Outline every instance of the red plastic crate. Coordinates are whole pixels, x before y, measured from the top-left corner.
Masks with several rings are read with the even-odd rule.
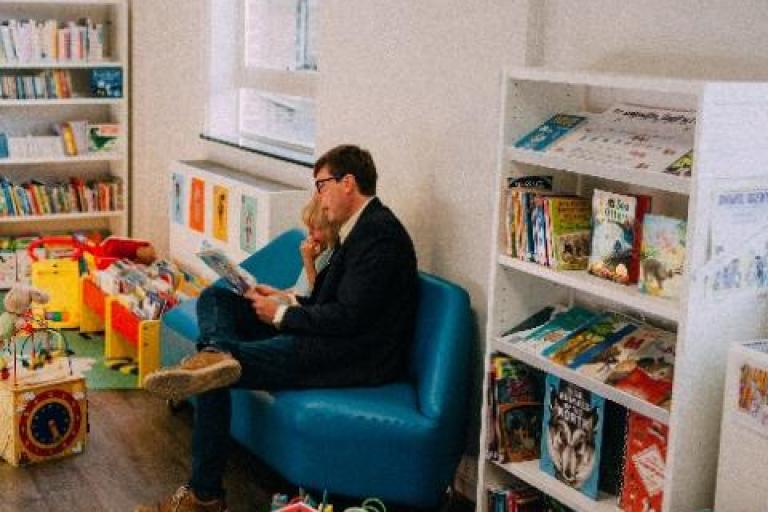
[[[140,320],[127,308],[118,301],[113,301],[111,310],[112,322],[111,323],[113,330],[119,333],[126,341],[137,347],[139,336],[139,326]]]
[[[105,317],[105,306],[106,296],[96,283],[89,278],[85,278],[83,286],[83,302],[91,311],[99,316],[103,320]]]

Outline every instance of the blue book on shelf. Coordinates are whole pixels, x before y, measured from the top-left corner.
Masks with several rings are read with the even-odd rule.
[[[90,70],[90,88],[92,96],[96,97],[119,98],[123,97],[123,74],[121,68],[95,68]]]
[[[577,115],[560,113],[553,116],[535,129],[521,138],[515,143],[515,147],[540,151],[544,150],[557,140],[573,130],[587,119],[586,117]]]
[[[0,158],[8,158],[9,156],[8,143],[7,135],[4,133],[0,133]]]
[[[545,398],[542,431],[540,467],[541,471],[574,488],[593,499],[597,499],[598,491],[601,448],[605,410],[605,401],[602,397],[548,373],[545,383]]]

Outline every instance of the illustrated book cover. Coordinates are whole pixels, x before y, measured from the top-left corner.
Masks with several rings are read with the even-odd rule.
[[[643,218],[642,243],[640,261],[640,274],[638,284],[640,291],[650,295],[676,299],[680,296],[685,259],[687,223],[683,220],[659,215],[648,214]]]
[[[200,251],[197,255],[202,261],[222,278],[228,285],[232,289],[242,296],[248,289],[257,284],[255,278],[236,263],[231,260],[223,251],[213,248]]]
[[[515,143],[515,147],[540,151],[547,149],[552,143],[569,133],[582,123],[586,121],[587,117],[571,114],[560,113],[553,116],[533,130],[521,138]]]
[[[598,314],[583,307],[575,306],[558,314],[548,321],[525,336],[520,338],[518,342],[519,347],[531,353],[540,354],[572,333],[580,329],[598,316]]]
[[[588,266],[590,249],[591,207],[590,199],[562,197],[549,197],[547,201],[549,227],[549,235],[551,239],[550,266],[557,270],[585,270]]]
[[[605,412],[605,402],[603,398],[550,374],[546,376],[540,466],[541,470],[593,499],[597,498],[598,492],[601,445]]]
[[[605,349],[598,353],[588,361],[580,365],[578,369],[579,372],[602,382],[615,382],[626,376],[638,367],[639,362],[645,354],[650,352],[665,353],[669,347],[674,347],[675,341],[675,334],[649,325],[644,324],[639,326]],[[658,343],[657,347],[650,346]]]
[[[634,412],[630,412],[626,443],[626,458],[624,466],[622,492],[620,498],[621,509],[626,512],[644,512],[655,511],[660,512],[662,506],[668,432],[668,427]]]
[[[584,327],[547,349],[542,354],[554,362],[572,368],[576,368],[581,364],[589,360],[597,354],[637,328],[636,323],[626,316],[617,313],[610,312],[602,314]]]
[[[607,378],[606,382],[624,391],[656,405],[668,407],[673,385],[676,343],[675,337],[667,334],[659,336],[656,340],[644,344],[633,356],[617,368],[621,369]]]
[[[592,274],[623,284],[637,283],[639,275],[639,263],[642,238],[642,223],[645,213],[650,210],[651,198],[647,196],[624,195],[597,189],[595,189],[592,202],[592,241],[589,262],[589,270]]]

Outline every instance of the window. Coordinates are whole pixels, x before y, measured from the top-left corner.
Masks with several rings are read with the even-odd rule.
[[[318,65],[317,40],[318,0],[209,0],[212,24],[211,39],[211,88],[206,131],[209,137],[282,157],[286,156],[311,164],[315,141],[315,110],[314,99]]]

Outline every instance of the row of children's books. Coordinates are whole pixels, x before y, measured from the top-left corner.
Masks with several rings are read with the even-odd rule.
[[[9,136],[5,133],[0,133],[0,158],[37,158],[75,156],[96,153],[115,152],[120,149],[122,131],[120,125],[115,123],[90,123],[86,121],[67,121],[54,124],[53,130],[57,135],[15,136]]]
[[[684,264],[687,226],[686,221],[666,216],[650,214],[651,200],[650,196],[623,194],[595,189],[591,199],[551,193],[551,176],[529,176],[509,179],[506,203],[506,251],[508,255],[550,267],[556,270],[588,270],[593,274],[623,284],[638,284],[641,291],[652,295],[673,298],[679,296]]]
[[[39,21],[31,19],[18,20],[8,19],[0,23],[0,63],[22,63],[84,61],[102,61],[105,55],[106,27],[104,23],[96,23],[90,19],[84,18],[77,21],[62,22],[54,19]]]
[[[47,70],[36,74],[4,74],[0,80],[0,98],[5,99],[54,99],[71,98],[73,94],[72,83],[70,72],[65,70]]]
[[[537,489],[519,480],[516,480],[505,486],[496,486],[492,487],[487,490],[487,510],[490,512],[572,512],[572,509],[565,506],[553,498],[541,492]]]
[[[113,263],[105,269],[96,271],[95,278],[97,285],[107,294],[120,296],[120,300],[139,318],[145,320],[158,319],[165,312],[178,303],[178,298],[175,292],[184,278],[180,270],[172,263],[166,260],[156,260],[148,266],[125,259],[121,259]]]
[[[557,306],[543,309],[527,320],[522,329],[518,326],[507,331],[502,339],[515,344],[518,348],[574,370],[592,379],[608,384],[656,405],[668,407],[671,395],[674,372],[676,337],[674,333],[652,326],[618,312],[599,312],[576,305],[568,308]],[[539,323],[535,328],[527,326]]]
[[[115,177],[107,177],[87,182],[80,178],[71,178],[67,181],[46,183],[38,180],[31,180],[21,184],[14,184],[9,179],[0,176],[0,216],[25,216],[85,212],[102,211],[119,211],[124,208],[123,187],[122,180]]]
[[[538,459],[541,471],[595,500],[600,491],[617,496],[621,510],[629,512],[643,512],[661,509],[668,427],[634,412],[627,414],[626,410],[591,392],[551,374],[544,376],[520,362],[503,355],[494,355],[492,359],[489,377],[492,384],[489,402],[488,457],[504,464]]]
[[[692,150],[696,116],[695,112],[650,107],[619,103],[600,113],[558,113],[516,141],[514,147],[547,153],[574,161],[600,166],[627,169],[627,172],[639,171],[661,172],[678,176],[690,176],[692,168]]]

